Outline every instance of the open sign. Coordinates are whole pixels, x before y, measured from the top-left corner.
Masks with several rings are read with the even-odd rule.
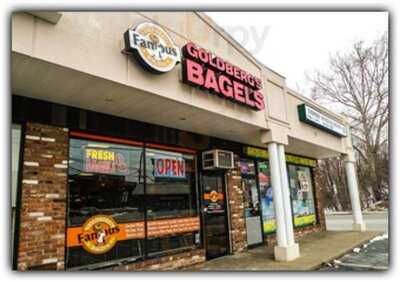
[[[155,158],[154,161],[154,176],[158,178],[184,178],[186,177],[186,173],[185,160],[182,158],[173,158],[175,159],[167,158]]]

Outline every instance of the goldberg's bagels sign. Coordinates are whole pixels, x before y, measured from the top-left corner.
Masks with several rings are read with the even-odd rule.
[[[189,85],[209,92],[237,103],[251,108],[255,110],[263,110],[265,107],[263,94],[259,91],[263,88],[261,79],[247,72],[216,55],[190,42],[182,48],[183,61],[182,66],[182,81]],[[124,34],[125,42],[125,51],[133,54],[137,61],[148,71],[159,74],[171,71],[181,60],[181,52],[169,36],[167,32],[157,25],[149,22],[138,24],[134,29],[130,29]]]
[[[183,47],[182,51],[184,58],[182,65],[183,75],[183,82],[195,87],[205,90],[256,110],[260,110],[264,109],[264,98],[261,92],[262,86],[261,79],[256,77],[249,73],[237,67],[223,59],[190,42]]]

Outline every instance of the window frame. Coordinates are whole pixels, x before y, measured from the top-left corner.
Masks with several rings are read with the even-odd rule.
[[[260,210],[261,216],[261,226],[264,243],[267,240],[268,236],[269,236],[276,233],[276,229],[273,231],[266,233],[264,231],[264,219],[262,208],[261,189],[259,177],[259,163],[263,162],[267,162],[268,164],[269,169],[270,167],[270,163],[269,159],[256,159],[255,162],[256,163],[257,175],[256,179],[258,188],[259,190],[259,196],[260,204],[261,212]],[[272,184],[271,182],[271,186],[272,188]],[[270,175],[270,170],[269,173]]]
[[[147,213],[147,205],[146,194],[147,190],[146,149],[150,149],[161,150],[192,155],[195,167],[194,170],[195,175],[194,180],[195,184],[193,188],[196,199],[194,202],[197,206],[193,209],[196,211],[196,216],[200,217],[200,228],[199,232],[201,238],[201,229],[202,223],[200,214],[198,184],[198,158],[197,150],[193,149],[168,145],[149,142],[145,142],[123,138],[104,135],[100,135],[76,130],[70,130],[68,138],[68,144],[71,139],[90,140],[100,142],[112,143],[130,146],[142,147],[143,156],[143,174],[144,180],[143,185],[144,193],[143,191],[144,202],[143,206],[144,210],[143,218],[144,222],[145,232],[143,240],[144,251],[142,257],[129,257],[106,261],[98,263],[81,265],[76,267],[68,268],[69,270],[88,269],[94,269],[104,267],[104,265],[111,266],[135,262],[164,256],[182,252],[188,250],[198,249],[203,247],[203,241],[201,239],[199,244],[173,249],[164,250],[156,253],[148,254]],[[65,225],[66,223],[65,233],[67,233],[69,212],[69,189],[67,188],[66,208]],[[65,242],[65,253],[64,255],[66,264],[67,266],[67,246]]]
[[[289,165],[299,166],[302,167],[306,167],[310,169],[311,180],[314,205],[316,220],[315,224],[309,224],[301,226],[295,226],[294,221],[294,214],[291,193],[290,196],[290,201],[292,218],[293,230],[300,230],[308,228],[311,226],[315,226],[320,225],[320,218],[321,216],[318,209],[318,204],[317,200],[316,193],[315,170],[314,172],[315,167],[306,165],[300,165],[295,163],[289,162],[285,160],[287,172],[288,181],[290,181],[289,174]],[[257,175],[256,179],[260,196],[260,187],[258,175],[258,163],[261,162],[265,162],[265,161],[269,163],[269,159],[265,159],[248,157],[241,157],[244,159],[251,159],[255,161],[257,170],[256,175]],[[268,238],[266,237],[276,234],[276,229],[273,231],[268,233],[264,233],[263,224],[262,227],[264,242]],[[261,214],[262,224],[264,223],[264,219],[262,213],[262,204],[261,207]],[[304,156],[293,154],[289,154],[298,157],[311,158]],[[261,204],[261,198],[260,201]]]
[[[178,153],[189,154],[193,156],[195,177],[194,178],[195,184],[193,189],[195,189],[194,193],[196,197],[196,201],[193,202],[196,204],[196,214],[199,218],[200,223],[200,227],[199,234],[201,234],[201,229],[202,220],[201,219],[198,201],[199,201],[198,184],[198,168],[197,155],[195,150],[184,148],[154,143],[150,143],[144,142],[143,151],[144,149],[144,155],[143,159],[144,163],[143,167],[144,173],[144,201],[145,235],[144,243],[145,247],[145,251],[144,260],[149,259],[156,258],[181,252],[185,250],[190,250],[200,248],[203,246],[203,241],[199,244],[195,244],[191,246],[182,247],[155,252],[149,253],[148,249],[148,236],[147,232],[148,230],[147,226],[148,222],[147,213],[148,208],[147,203],[147,171],[147,149],[161,150],[167,152],[174,152]],[[178,218],[185,218],[183,217],[175,217]]]
[[[145,144],[142,142],[136,141],[102,135],[93,134],[84,132],[76,131],[70,131],[68,138],[68,156],[67,181],[66,202],[65,225],[65,238],[67,238],[67,232],[69,227],[78,227],[73,225],[70,226],[68,223],[69,219],[70,205],[69,201],[70,195],[69,183],[70,153],[71,139],[86,141],[102,142],[112,144],[117,144],[125,146],[131,146],[138,147],[144,155],[144,146],[139,144]],[[65,269],[74,271],[77,270],[86,270],[101,269],[118,265],[135,262],[139,262],[145,260],[145,256],[146,252],[145,246],[146,236],[142,239],[143,243],[144,251],[142,256],[130,256],[122,258],[118,258],[99,262],[81,265],[70,267],[68,267],[68,251],[67,240],[65,240],[64,247],[64,255]],[[146,222],[144,215],[143,216],[143,221]],[[144,159],[143,156],[142,163]]]
[[[18,171],[16,184],[16,188],[15,221],[13,230],[14,234],[11,258],[12,268],[13,270],[17,270],[18,264],[19,251],[20,229],[21,216],[22,198],[22,183],[23,173],[24,155],[25,141],[26,123],[12,122],[11,125],[10,135],[11,147],[12,145],[12,129],[13,125],[20,126],[20,141]],[[10,207],[11,217],[12,215],[12,202]],[[10,164],[11,166],[12,158],[12,151],[11,154]]]
[[[296,230],[300,230],[308,228],[311,226],[315,226],[320,224],[319,216],[320,217],[317,207],[317,204],[315,184],[314,173],[313,168],[315,167],[305,165],[301,165],[293,163],[290,163],[286,162],[287,172],[288,181],[290,181],[289,169],[289,165],[308,168],[310,169],[310,174],[312,189],[312,193],[314,208],[314,212],[316,219],[316,220],[315,224],[308,224],[300,226],[295,226],[295,216],[293,206],[293,200],[290,192],[290,203],[291,207],[292,219],[293,229]],[[289,189],[291,189],[290,187],[289,185]]]

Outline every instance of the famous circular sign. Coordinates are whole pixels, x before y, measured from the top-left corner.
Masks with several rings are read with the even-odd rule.
[[[134,29],[130,29],[124,34],[125,46],[125,51],[133,54],[140,64],[148,71],[159,74],[171,71],[180,60],[180,51],[166,31],[156,24],[149,22],[145,22],[137,25]]]
[[[82,232],[78,236],[83,248],[88,252],[94,254],[102,254],[107,252],[114,247],[118,240],[118,234],[120,230],[118,225],[115,220],[111,217],[106,215],[97,215],[90,218],[86,221],[82,227]]]

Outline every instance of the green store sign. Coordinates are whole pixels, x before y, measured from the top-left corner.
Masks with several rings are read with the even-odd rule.
[[[298,105],[298,110],[299,120],[312,126],[316,127],[329,133],[339,137],[343,137],[347,136],[347,132],[346,127],[342,124],[324,115],[320,112],[304,104]]]

